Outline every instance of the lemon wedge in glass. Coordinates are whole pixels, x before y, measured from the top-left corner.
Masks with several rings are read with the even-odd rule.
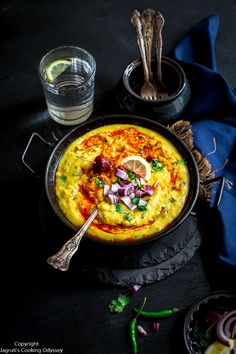
[[[46,78],[49,83],[53,83],[56,78],[62,73],[71,65],[71,61],[69,60],[59,59],[49,64],[47,68],[46,69]]]
[[[151,168],[149,164],[145,159],[140,156],[129,156],[123,159],[122,158],[121,165],[123,166],[128,170],[133,172],[137,175],[142,177],[143,178],[147,181],[150,179],[151,175]]]
[[[204,354],[230,354],[231,352],[231,350],[234,344],[234,340],[233,339],[230,347],[226,346],[221,343],[217,341],[216,341],[213,343],[205,350]]]

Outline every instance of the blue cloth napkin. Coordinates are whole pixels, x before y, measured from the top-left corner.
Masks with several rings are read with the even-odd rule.
[[[191,121],[193,130],[195,147],[201,152],[203,156],[207,156],[213,170],[219,170],[215,175],[220,175],[233,182],[234,186],[230,189],[225,186],[221,202],[218,211],[218,216],[221,220],[215,223],[221,228],[218,232],[220,240],[215,240],[216,243],[220,243],[218,250],[218,254],[219,260],[232,267],[236,267],[236,187],[235,189],[236,178],[236,95],[233,89],[217,70],[214,47],[219,25],[219,16],[213,15],[202,21],[192,28],[190,32],[179,42],[170,55],[174,59],[179,62],[183,68],[190,83],[192,94],[190,102],[184,113],[183,119]],[[216,145],[216,152],[209,154],[215,149],[214,138]],[[214,241],[214,234],[210,237]],[[224,166],[226,159],[229,162]],[[211,232],[215,232],[213,226]]]

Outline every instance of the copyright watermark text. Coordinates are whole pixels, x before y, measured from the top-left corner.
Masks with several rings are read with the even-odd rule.
[[[64,353],[62,348],[54,348],[43,346],[40,345],[39,342],[35,341],[29,342],[31,341],[25,342],[27,341],[19,341],[15,340],[12,346],[13,347],[6,348],[0,347],[0,353],[6,353],[4,354],[15,353],[26,353],[24,354],[37,353],[41,354],[43,353],[48,354],[52,354],[56,353],[60,354]]]

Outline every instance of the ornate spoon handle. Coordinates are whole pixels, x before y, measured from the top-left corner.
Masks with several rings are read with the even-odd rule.
[[[84,224],[74,236],[65,243],[62,247],[56,254],[52,256],[47,259],[48,264],[52,265],[53,267],[62,271],[64,271],[68,270],[70,263],[70,261],[72,257],[77,250],[81,240],[88,228],[95,218],[97,216],[98,212],[97,208],[96,208],[89,217]]]
[[[147,8],[149,9],[145,9],[142,13],[141,16],[143,27],[143,32],[145,44],[146,53],[147,63],[148,68],[149,72],[150,78],[152,78],[152,70],[151,65],[152,51],[153,31],[153,21],[155,13],[155,10],[151,9]]]
[[[159,12],[157,12],[154,23],[156,30],[157,37],[156,40],[157,58],[157,75],[160,82],[162,82],[162,71],[161,67],[162,49],[162,29],[164,25],[164,19],[161,13]]]
[[[134,10],[134,11],[131,18],[131,23],[132,23],[134,27],[136,32],[137,42],[141,56],[143,67],[144,73],[144,77],[145,81],[149,81],[150,77],[148,67],[146,55],[146,52],[144,39],[142,31],[142,21],[140,13],[136,10]]]

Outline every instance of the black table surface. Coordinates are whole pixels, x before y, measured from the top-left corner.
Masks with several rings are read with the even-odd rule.
[[[0,98],[1,122],[0,133],[1,169],[1,287],[1,317],[0,348],[22,352],[22,346],[32,352],[49,352],[60,348],[66,354],[76,354],[132,353],[128,328],[133,306],[139,306],[146,295],[148,309],[168,308],[173,306],[187,308],[197,299],[215,290],[235,290],[235,272],[218,262],[212,254],[208,243],[203,243],[190,261],[172,275],[162,280],[142,287],[131,299],[131,303],[122,314],[111,314],[108,307],[110,301],[127,290],[122,288],[91,281],[82,276],[73,268],[67,272],[60,272],[50,267],[45,261],[55,247],[43,236],[39,207],[44,189],[44,179],[35,177],[21,162],[22,154],[32,133],[37,132],[52,142],[55,135],[59,139],[72,128],[60,126],[49,117],[42,89],[38,78],[37,69],[40,58],[49,50],[58,46],[70,44],[85,48],[93,54],[97,63],[95,103],[92,117],[109,114],[121,113],[115,98],[115,88],[124,68],[130,61],[139,56],[130,17],[134,9],[142,10],[148,7],[161,11],[165,18],[165,27],[163,31],[164,55],[168,53],[182,36],[196,23],[209,15],[216,14],[220,15],[220,28],[216,42],[217,68],[232,86],[236,87],[235,50],[236,32],[235,28],[236,6],[235,0],[210,0],[144,1],[110,0],[96,1],[74,0],[64,1],[48,0],[34,1],[30,0],[12,1],[1,0],[0,5]],[[161,322],[160,331],[144,338],[138,337],[139,353],[174,353],[181,354],[186,352],[183,342],[183,332],[184,312]],[[204,237],[214,237],[212,228],[208,227]],[[38,158],[35,153],[33,159]]]

